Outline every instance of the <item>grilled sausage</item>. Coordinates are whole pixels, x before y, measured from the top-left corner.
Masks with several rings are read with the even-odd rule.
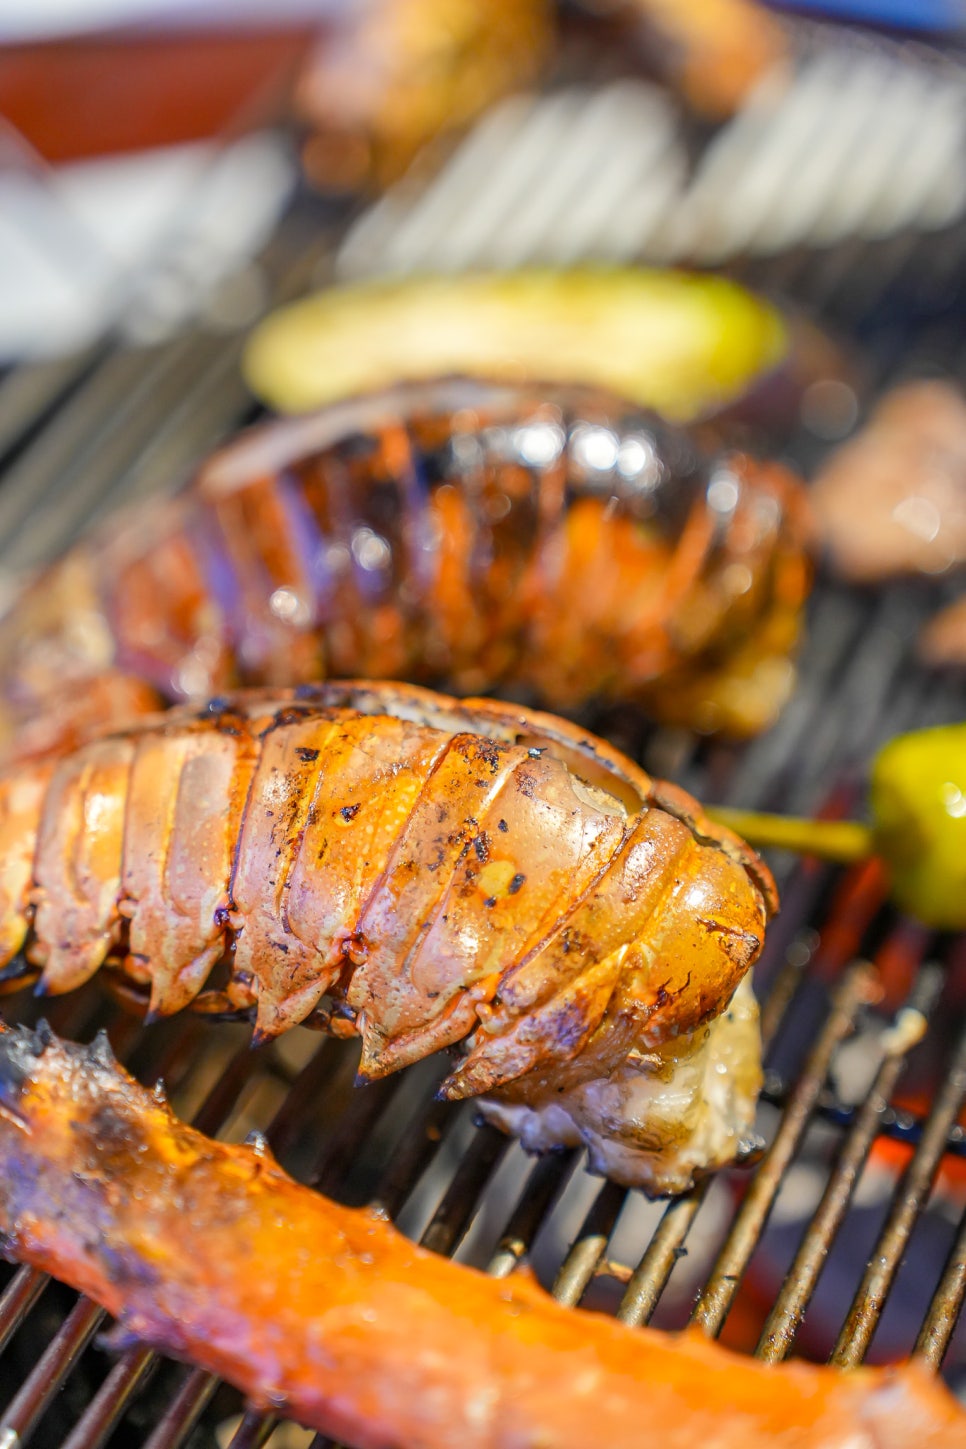
[[[654,716],[704,729],[751,734],[773,720],[793,684],[792,652],[808,582],[801,490],[782,469],[734,453],[706,459],[692,435],[618,400],[583,390],[532,391],[456,380],[408,386],[254,430],[212,458],[184,494],[113,522],[40,577],[0,627],[0,676],[11,713],[21,719],[109,668],[143,679],[169,700],[196,699],[237,684],[289,684],[342,675],[446,682],[458,692],[524,688],[555,707],[573,708],[594,696],[641,701]]]
[[[103,1039],[90,1050],[61,1044],[48,1033],[0,1031],[0,1227],[9,1254],[52,1273],[92,1296],[119,1320],[120,1339],[139,1338],[229,1379],[258,1407],[280,1412],[361,1449],[520,1449],[586,1449],[590,1446],[739,1449],[952,1449],[966,1441],[966,1415],[924,1369],[913,1365],[846,1372],[802,1362],[770,1367],[739,1356],[694,1333],[673,1336],[557,1305],[522,1273],[499,1281],[419,1249],[372,1212],[342,1208],[292,1181],[260,1146],[234,1146],[212,1141],[178,1122],[166,1106],[116,1067]]]
[[[725,1013],[761,944],[775,895],[768,871],[742,842],[706,819],[690,796],[651,778],[608,746],[551,717],[481,700],[460,702],[413,687],[346,683],[216,700],[202,712],[186,707],[0,776],[0,962],[12,987],[31,969],[45,992],[68,992],[112,961],[114,977],[141,989],[156,1015],[187,1007],[252,1014],[262,1040],[309,1018],[342,1034],[362,1034],[362,1076],[377,1078],[444,1047],[464,1046],[442,1090],[451,1099],[496,1093],[494,1113],[534,1148],[558,1141],[586,1142],[597,1169],[657,1191],[686,1187],[694,1172],[731,1158],[750,1123],[759,1076],[756,1016],[743,997]],[[671,1118],[654,1130],[655,1088],[679,1063],[693,1104],[691,1126]],[[705,1089],[719,1054],[734,1067],[712,1092]],[[219,961],[231,968],[225,984],[205,985]]]

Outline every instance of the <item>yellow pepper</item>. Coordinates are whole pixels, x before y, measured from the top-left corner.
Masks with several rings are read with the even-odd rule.
[[[769,303],[722,277],[634,267],[585,266],[564,269],[530,268],[508,273],[382,280],[329,289],[270,314],[255,330],[246,347],[242,368],[253,392],[278,411],[303,411],[383,386],[454,374],[502,379],[511,383],[560,382],[606,388],[679,421],[688,421],[741,399],[787,360],[791,338],[785,320]]]
[[[870,775],[869,802],[871,823],[805,820],[716,807],[707,812],[730,826],[756,847],[780,847],[845,864],[878,855],[888,868],[892,897],[899,908],[931,927],[944,930],[966,930],[966,723],[921,730],[894,738],[876,755]]]

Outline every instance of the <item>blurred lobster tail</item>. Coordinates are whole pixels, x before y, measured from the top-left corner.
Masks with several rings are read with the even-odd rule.
[[[3,623],[0,642],[5,688],[15,713],[43,707],[55,690],[111,669],[143,679],[169,700],[196,699],[238,683],[289,685],[334,675],[444,682],[459,693],[495,689],[527,692],[555,707],[576,708],[593,696],[639,702],[656,716],[741,735],[755,732],[774,719],[791,686],[801,603],[809,587],[803,494],[784,470],[735,454],[706,458],[694,434],[614,398],[585,389],[514,387],[458,380],[401,387],[253,430],[210,459],[187,489],[173,499],[115,520],[38,579]]]

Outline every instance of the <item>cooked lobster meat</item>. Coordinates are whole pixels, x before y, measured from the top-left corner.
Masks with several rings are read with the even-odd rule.
[[[231,1146],[210,1140],[178,1121],[160,1098],[140,1087],[113,1063],[104,1039],[89,1049],[66,1045],[42,1029],[0,1032],[0,1226],[7,1254],[45,1269],[96,1299],[118,1320],[119,1332],[199,1364],[236,1384],[256,1406],[281,1413],[361,1449],[520,1449],[583,1449],[598,1443],[628,1449],[655,1442],[670,1449],[903,1449],[957,1449],[966,1439],[966,1416],[942,1386],[917,1365],[846,1372],[800,1363],[769,1367],[730,1352],[694,1332],[675,1337],[652,1329],[630,1329],[602,1315],[562,1308],[522,1274],[498,1280],[420,1250],[374,1213],[340,1207],[291,1180],[261,1145]]]
[[[697,1172],[731,1159],[751,1124],[760,1075],[755,1004],[736,992],[758,952],[775,898],[771,877],[756,855],[680,790],[652,779],[609,746],[554,718],[481,699],[464,703],[406,686],[351,683],[217,699],[201,711],[183,706],[81,747],[0,773],[0,964],[11,988],[32,974],[46,993],[77,988],[108,962],[117,984],[139,992],[156,1015],[187,1007],[251,1015],[262,1040],[310,1018],[342,1035],[362,1035],[361,1076],[376,1078],[447,1046],[463,1049],[441,1090],[453,1099],[487,1094],[493,1114],[531,1146],[584,1142],[596,1170],[655,1191],[683,1189]],[[226,979],[208,982],[220,962]]]
[[[31,716],[57,696],[110,669],[142,679],[168,699],[197,699],[238,682],[289,685],[333,675],[445,680],[460,692],[525,688],[555,706],[575,707],[593,696],[638,700],[660,718],[746,735],[771,722],[790,690],[801,603],[809,583],[800,489],[783,469],[734,453],[703,457],[692,435],[615,398],[579,389],[536,390],[454,380],[399,388],[256,429],[213,456],[181,495],[115,520],[36,579],[0,627],[0,675],[13,719]]]

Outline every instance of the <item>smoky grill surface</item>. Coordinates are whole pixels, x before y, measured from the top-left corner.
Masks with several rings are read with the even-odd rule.
[[[966,1131],[959,1123],[966,1091],[966,939],[933,937],[889,911],[874,866],[842,872],[775,857],[784,902],[755,976],[763,1007],[767,1076],[754,1159],[663,1204],[586,1175],[574,1151],[528,1160],[514,1142],[433,1096],[446,1064],[435,1060],[361,1089],[352,1088],[358,1047],[298,1031],[253,1052],[245,1028],[181,1017],[144,1029],[96,987],[47,1003],[11,995],[2,1004],[6,1020],[34,1022],[44,1012],[59,1033],[86,1042],[104,1025],[120,1058],[146,1084],[163,1075],[174,1109],[206,1131],[237,1140],[258,1128],[289,1172],[347,1203],[379,1202],[404,1230],[431,1248],[505,1276],[527,1258],[561,1301],[606,1309],[629,1324],[698,1325],[772,1361],[794,1352],[847,1365],[917,1352],[960,1387],[966,1379],[966,1334],[955,1326],[966,1294]],[[106,342],[77,360],[11,373],[0,380],[0,565],[41,561],[122,500],[175,485],[198,454],[254,415],[236,368],[242,338],[196,331],[167,345],[131,352]],[[811,602],[800,686],[776,729],[744,749],[646,729],[632,713],[610,712],[591,721],[658,774],[670,774],[707,800],[844,814],[861,806],[861,769],[878,744],[900,730],[966,718],[963,681],[924,673],[912,660],[911,644],[936,595],[913,584],[865,594],[820,579]],[[0,1266],[0,1448],[157,1449],[218,1444],[246,1449],[266,1443],[277,1423],[244,1411],[237,1394],[199,1371],[165,1361],[138,1344],[100,1346],[109,1324],[101,1310],[30,1268]],[[917,245],[852,245],[746,269],[745,281],[781,292],[863,341],[880,385],[916,372],[966,373],[964,280],[946,264],[965,241],[960,227]],[[301,197],[259,262],[273,301],[285,300],[324,276],[347,217]],[[811,465],[822,446],[803,430],[789,451],[789,461]]]

